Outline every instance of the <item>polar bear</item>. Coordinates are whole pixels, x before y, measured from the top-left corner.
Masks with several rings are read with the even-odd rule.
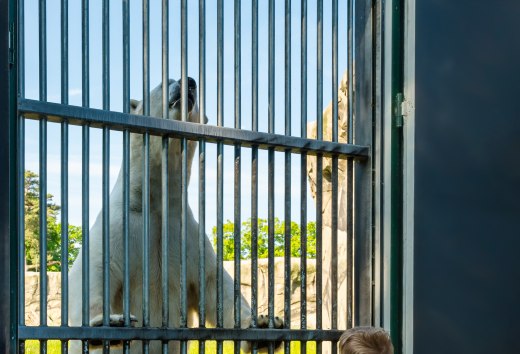
[[[130,204],[129,208],[130,296],[130,311],[133,322],[137,322],[136,326],[142,325],[143,263],[143,213],[142,208],[143,164],[143,138],[141,134],[130,134]],[[162,321],[161,247],[162,203],[161,171],[162,161],[162,141],[160,137],[150,136],[150,143],[150,294],[150,327],[161,327]],[[169,327],[178,327],[180,318],[180,263],[181,201],[181,142],[177,139],[170,139],[168,153],[170,222],[169,229]],[[121,326],[123,321],[123,255],[122,210],[123,174],[122,168],[110,197],[110,326]],[[89,289],[90,302],[89,311],[90,326],[101,326],[103,309],[102,211],[90,230]],[[188,321],[190,326],[198,307],[199,296],[198,269],[199,260],[198,223],[187,205],[187,291]],[[80,252],[69,273],[69,326],[82,326],[82,256]],[[213,327],[216,323],[216,255],[207,236],[205,246],[206,314],[207,324]],[[234,285],[231,276],[224,270],[223,281],[223,322],[225,328],[232,328],[234,323]],[[181,81],[169,80],[169,119],[180,120]],[[197,103],[196,82],[188,77],[188,121],[201,124]],[[162,84],[150,93],[150,116],[162,117]],[[249,328],[251,323],[251,310],[246,300],[242,295],[241,304],[241,328]],[[197,142],[188,141],[188,178]],[[131,114],[143,115],[143,102],[131,100]],[[81,341],[71,341],[70,353],[81,353]],[[153,340],[150,344],[150,353],[161,353],[161,343]],[[132,353],[141,353],[142,344],[135,340],[132,344]],[[169,345],[170,353],[179,353],[179,343],[171,341]],[[258,327],[267,327],[267,316],[259,316]],[[91,350],[99,349],[100,341],[90,341]],[[281,328],[283,324],[280,318],[275,318],[275,328]],[[242,342],[243,351],[250,351],[250,343]]]

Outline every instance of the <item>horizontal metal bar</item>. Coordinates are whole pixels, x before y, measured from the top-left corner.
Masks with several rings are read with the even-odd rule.
[[[338,330],[312,330],[280,329],[239,329],[217,328],[177,328],[173,329],[155,328],[95,327],[58,327],[18,326],[19,340],[33,339],[48,340],[77,340],[82,339],[129,340],[216,340],[279,341],[283,340],[294,341],[337,341],[344,331]]]
[[[89,123],[91,127],[99,127],[108,126],[112,129],[117,130],[129,129],[132,133],[140,133],[149,132],[150,134],[165,135],[171,137],[184,137],[191,139],[205,138],[209,142],[222,142],[228,145],[239,144],[244,147],[257,146],[262,149],[273,148],[277,151],[283,152],[289,150],[293,153],[305,152],[309,155],[321,154],[327,157],[334,155],[343,155],[362,160],[369,156],[369,148],[365,146],[338,143],[274,134],[206,125],[194,123],[160,119],[152,117],[135,115],[109,111],[50,103],[33,100],[21,100],[18,107],[20,112],[30,119],[38,119],[42,116],[47,116],[49,121],[58,122],[65,120],[72,124],[81,125]]]

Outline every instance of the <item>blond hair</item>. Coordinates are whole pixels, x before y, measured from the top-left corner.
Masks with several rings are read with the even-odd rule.
[[[339,341],[339,346],[340,354],[394,354],[394,349],[389,335],[383,328],[369,327],[355,327],[344,332]]]

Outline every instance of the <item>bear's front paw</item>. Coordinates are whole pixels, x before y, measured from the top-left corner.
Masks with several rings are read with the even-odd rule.
[[[257,324],[257,328],[269,328],[269,317],[266,315],[261,315],[258,317]],[[280,317],[276,316],[274,318],[274,328],[277,329],[282,329],[284,325],[283,321]]]
[[[109,327],[124,327],[124,314],[111,314],[109,317]],[[104,315],[100,314],[91,319],[90,324],[91,327],[99,327],[103,325],[103,316]],[[103,344],[103,340],[99,339],[93,339],[89,341],[92,350],[97,347],[101,347]],[[110,340],[110,347],[113,348],[121,347],[124,343],[120,340]],[[134,315],[130,315],[130,325],[133,327],[138,320]]]
[[[273,341],[275,342],[267,341],[256,341],[257,349],[263,351],[269,347],[269,343],[273,343],[275,349],[279,348],[283,341]],[[261,329],[265,329],[269,328],[269,317],[266,315],[260,315],[257,320],[257,324],[256,328]],[[280,317],[276,316],[274,319],[274,329],[280,329],[284,328],[284,321]],[[242,348],[244,352],[251,352],[251,347],[253,343],[247,343],[242,342]]]

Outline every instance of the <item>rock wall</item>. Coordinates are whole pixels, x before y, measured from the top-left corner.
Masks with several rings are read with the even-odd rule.
[[[40,324],[40,272],[25,272],[25,323],[29,326],[35,326]],[[57,326],[61,325],[61,273],[57,272],[47,272],[47,291],[48,295],[47,306],[47,325],[52,326]]]
[[[40,324],[40,272],[26,272],[25,281],[25,321],[27,326],[35,326]],[[47,272],[48,289],[47,326],[59,326],[61,322],[61,272]],[[300,297],[301,291],[300,258],[292,258],[291,263],[291,278],[290,282],[291,296],[291,328],[299,329],[301,316],[300,309],[301,304]],[[307,264],[307,280],[306,284],[307,294],[307,312],[306,319],[308,328],[314,328],[316,319],[316,261],[308,259]],[[258,259],[258,314],[268,314],[268,259]],[[284,258],[275,258],[275,314],[283,318],[284,312]],[[251,298],[251,261],[242,261],[241,268],[241,286],[244,297],[250,302]],[[233,278],[234,262],[224,262],[224,267]]]

